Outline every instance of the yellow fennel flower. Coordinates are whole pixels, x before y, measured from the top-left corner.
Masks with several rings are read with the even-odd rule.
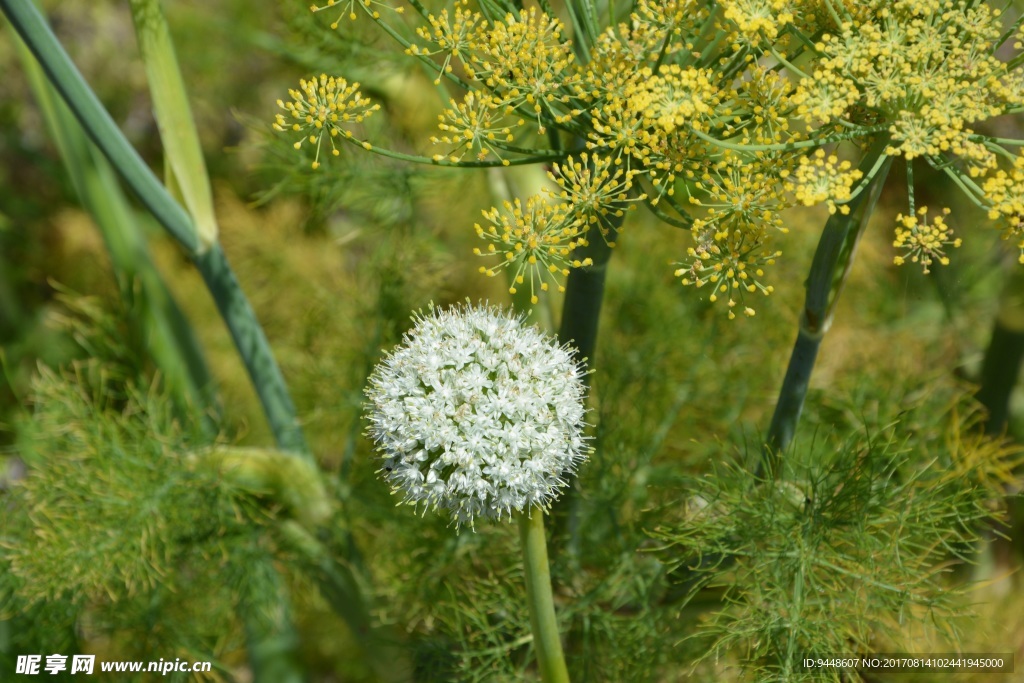
[[[330,143],[333,155],[337,156],[339,152],[333,140],[339,134],[346,138],[354,139],[353,133],[342,125],[348,123],[359,123],[379,109],[381,105],[372,103],[358,91],[359,83],[348,83],[345,79],[332,77],[322,74],[319,78],[301,79],[299,89],[289,89],[290,101],[277,100],[277,105],[287,113],[277,114],[273,128],[280,132],[301,132],[305,135],[293,144],[296,149],[300,149],[304,141],[316,145],[316,152],[312,167],[316,170],[320,165],[319,157],[325,134]]]

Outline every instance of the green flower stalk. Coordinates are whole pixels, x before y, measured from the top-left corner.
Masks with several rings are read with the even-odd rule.
[[[519,519],[534,642],[544,682],[568,681],[557,631],[544,536],[543,514],[588,453],[586,444],[583,371],[567,347],[559,345],[515,315],[494,308],[468,305],[415,317],[416,326],[371,375],[367,392],[370,404],[368,433],[382,456],[381,474],[406,505],[446,511],[455,525],[474,524],[476,519]]]
[[[521,543],[523,548],[527,598],[536,652],[542,680],[546,683],[568,683],[569,679],[558,631],[554,608],[542,510],[536,509],[518,515]]]

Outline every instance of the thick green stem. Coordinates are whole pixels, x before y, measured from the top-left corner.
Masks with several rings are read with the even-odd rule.
[[[785,449],[792,440],[808,389],[810,377],[814,367],[820,345],[824,335],[822,331],[814,332],[801,321],[796,339],[770,426],[766,449],[769,456],[769,471],[774,473],[780,452]]]
[[[1008,424],[1010,399],[1024,360],[1024,271],[1014,268],[1001,293],[999,310],[993,329],[990,343],[986,351],[979,379],[980,387],[976,398],[989,410],[984,429],[990,434],[1001,434]]]
[[[567,279],[561,323],[558,335],[561,342],[569,343],[578,350],[580,359],[587,359],[588,364],[592,364],[597,338],[599,317],[602,305],[608,264],[611,254],[611,249],[602,237],[593,235],[588,246],[575,250],[573,257],[582,260],[589,257],[593,262],[593,266],[573,269]],[[614,240],[614,231],[608,238]]]
[[[577,349],[579,359],[592,368],[597,339],[599,318],[602,306],[608,264],[612,250],[601,236],[595,234],[587,246],[574,252],[574,258],[592,258],[593,266],[573,269],[568,277],[558,338],[561,342],[570,344]],[[578,487],[572,486],[552,508],[552,517],[558,536],[566,541],[565,550],[571,560],[575,561],[579,556],[582,541],[581,536],[582,501]],[[607,238],[614,242],[616,231],[612,230]],[[585,376],[584,381],[589,385],[589,376]]]
[[[229,330],[261,401],[265,413],[279,447],[311,457],[296,415],[295,409],[286,384],[263,331],[219,244],[214,244],[203,254],[195,257],[194,261],[216,303],[218,309]]]
[[[758,471],[759,476],[765,468],[770,477],[778,476],[782,453],[792,441],[798,423],[821,342],[831,324],[837,302],[852,266],[857,245],[876,203],[888,172],[890,160],[886,159],[878,166],[888,142],[887,138],[881,138],[866,154],[860,168],[871,184],[869,188],[861,192],[847,205],[851,211],[845,215],[838,211],[830,217],[825,226],[812,262],[806,285],[807,291],[804,308],[801,314],[797,337],[770,426]]]
[[[559,634],[554,608],[542,510],[537,507],[518,515],[519,527],[524,560],[525,583],[535,649],[542,680],[546,683],[568,683],[569,679]]]
[[[1010,398],[1017,381],[1024,358],[1024,331],[1010,329],[997,319],[993,328],[991,339],[985,355],[980,378],[981,386],[977,394],[977,399],[987,410],[988,414],[984,424],[986,433],[999,436],[1006,428],[1008,423]]]

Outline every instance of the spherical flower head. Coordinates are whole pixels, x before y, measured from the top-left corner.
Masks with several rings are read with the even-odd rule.
[[[407,504],[448,512],[457,527],[480,518],[497,519],[538,506],[548,507],[589,452],[584,434],[584,371],[568,346],[561,346],[516,315],[492,306],[466,305],[415,316],[416,325],[372,373],[366,393],[369,400],[369,432],[384,462],[379,472]]]

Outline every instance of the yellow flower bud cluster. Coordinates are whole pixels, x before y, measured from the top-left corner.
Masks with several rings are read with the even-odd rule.
[[[1004,228],[1003,238],[1007,239],[1024,237],[1024,155],[1018,155],[1010,172],[999,170],[984,181],[983,187],[986,199],[989,204],[989,219],[1002,222]],[[1020,252],[1019,261],[1024,265],[1024,238],[1017,243]]]
[[[840,161],[836,155],[826,155],[825,151],[819,148],[813,155],[801,157],[797,168],[786,185],[787,190],[794,193],[796,200],[805,207],[824,203],[828,207],[830,214],[835,214],[838,209],[844,215],[849,213],[849,208],[845,203],[851,199],[852,188],[863,175],[861,171],[852,168],[849,161]]]
[[[586,230],[596,226],[611,247],[615,242],[607,239],[616,228],[617,219],[621,219],[626,211],[634,209],[637,203],[647,198],[645,194],[633,195],[633,179],[640,171],[622,169],[609,158],[599,156],[592,158],[585,151],[577,158],[570,157],[565,164],[555,164],[553,172],[548,173],[549,178],[559,186],[560,192],[552,193],[568,204],[574,214],[580,218]]]
[[[280,132],[301,132],[305,134],[293,145],[298,150],[306,140],[317,147],[312,167],[318,169],[322,143],[326,134],[334,156],[340,154],[333,141],[337,135],[352,139],[354,134],[342,124],[359,123],[379,109],[381,105],[372,103],[359,92],[359,84],[322,74],[318,79],[300,80],[299,89],[289,90],[290,101],[277,100],[277,105],[287,113],[277,114],[273,128]]]
[[[445,144],[452,147],[447,154],[438,154],[433,157],[435,161],[448,160],[452,162],[462,161],[470,152],[476,161],[485,161],[492,154],[506,165],[510,162],[503,158],[500,144],[512,142],[514,138],[512,130],[523,125],[526,121],[513,115],[515,109],[500,104],[494,97],[486,94],[478,95],[471,90],[461,102],[452,99],[451,106],[438,116],[440,130],[446,134],[429,138],[433,144]]]
[[[581,260],[573,258],[573,250],[587,244],[580,221],[569,211],[569,205],[548,203],[538,196],[531,196],[524,204],[517,198],[513,202],[505,201],[501,209],[494,207],[482,213],[489,225],[476,224],[475,229],[479,237],[490,242],[486,249],[475,249],[474,253],[479,256],[497,258],[498,263],[490,266],[480,266],[479,271],[491,278],[504,268],[511,270],[513,283],[509,290],[513,295],[528,279],[532,303],[538,303],[538,292],[547,292],[553,283],[559,292],[565,292],[564,279],[569,273],[569,267],[583,267],[591,265],[590,259]]]
[[[945,247],[960,248],[961,238],[952,238],[953,231],[945,224],[945,217],[951,212],[947,207],[929,223],[927,207],[921,207],[915,215],[898,215],[893,246],[905,253],[894,257],[894,264],[902,265],[908,260],[914,263],[920,263],[924,273],[928,273],[932,264],[936,261],[942,265],[949,265],[949,259],[945,252]]]
[[[987,3],[952,0],[635,0],[626,13],[570,14],[572,31],[540,1],[501,15],[494,4],[457,0],[435,14],[418,0],[411,0],[412,26],[393,25],[385,7],[400,12],[397,0],[329,0],[327,4],[354,19],[360,12],[387,31],[453,95],[439,118],[434,153],[422,158],[375,148],[380,154],[442,165],[485,166],[544,163],[553,186],[533,196],[485,211],[476,233],[488,244],[477,252],[493,260],[483,273],[510,272],[515,290],[529,281],[531,296],[561,286],[570,269],[588,265],[572,253],[599,234],[613,246],[627,211],[643,203],[661,219],[690,231],[694,241],[675,272],[684,284],[712,288],[711,301],[724,301],[731,318],[737,310],[752,315],[749,296],[773,292],[763,273],[781,254],[777,243],[786,232],[781,214],[792,206],[822,206],[841,216],[893,156],[907,167],[909,212],[899,218],[895,239],[899,262],[946,263],[945,249],[958,245],[943,211],[931,219],[914,208],[913,168],[924,163],[947,174],[971,199],[1003,223],[1006,237],[1019,238],[1024,262],[1023,169],[1010,140],[983,136],[974,129],[987,119],[1024,111],[1024,57],[1005,48],[1024,49],[1022,29],[1006,30],[999,10]],[[344,80],[320,77],[293,92],[274,128],[298,132],[319,150],[324,139],[357,141],[350,127],[377,109]],[[882,159],[858,169],[855,157],[869,149],[884,150]],[[1000,166],[1007,157],[1019,161],[1009,170]]]
[[[483,19],[479,13],[467,10],[468,0],[457,0],[451,19],[447,9],[443,9],[438,17],[429,13],[427,20],[430,26],[416,28],[417,33],[426,43],[431,43],[435,47],[425,47],[413,45],[406,49],[407,53],[414,56],[427,56],[443,54],[444,58],[438,76],[434,81],[434,85],[440,85],[442,75],[453,73],[452,60],[469,54],[475,44],[478,28]]]

